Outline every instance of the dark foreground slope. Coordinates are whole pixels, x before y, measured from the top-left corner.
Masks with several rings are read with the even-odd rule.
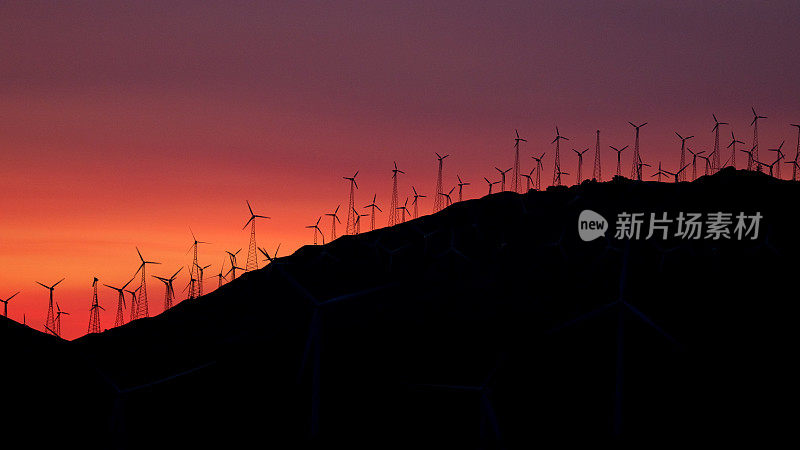
[[[800,186],[755,174],[726,170],[693,183],[670,184],[618,181],[522,195],[504,193],[456,204],[443,212],[372,233],[344,237],[324,246],[308,246],[195,301],[185,301],[164,314],[72,342],[31,348],[29,355],[59,355],[70,362],[52,367],[53,383],[61,382],[63,390],[45,393],[23,380],[15,389],[24,404],[47,405],[33,414],[40,429],[63,429],[89,447],[240,446],[325,446],[335,443],[380,448],[401,441],[421,447],[447,442],[446,448],[529,448],[542,442],[603,441],[643,446],[665,441],[764,442],[793,438],[798,371],[795,367],[798,235],[796,217]],[[583,209],[595,210],[613,222],[619,212],[759,212],[764,216],[757,240],[633,240],[601,239],[584,243],[577,235],[577,216]],[[65,385],[61,376],[90,380],[78,386]],[[6,349],[26,340],[2,338]],[[11,365],[4,370],[15,374],[25,369]]]

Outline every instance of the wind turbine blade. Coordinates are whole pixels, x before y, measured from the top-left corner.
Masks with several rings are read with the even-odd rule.
[[[64,281],[65,278],[63,278],[57,282],[52,286],[54,288],[55,287],[63,281]]]

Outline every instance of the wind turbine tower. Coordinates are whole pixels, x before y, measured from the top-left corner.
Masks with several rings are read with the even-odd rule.
[[[541,191],[541,175],[543,168],[542,161],[546,153],[542,153],[539,158],[532,156],[532,157],[536,162],[536,177],[534,187],[537,191]]]
[[[134,280],[130,279],[123,287],[119,288],[104,284],[107,287],[117,291],[118,293],[118,304],[114,326],[115,328],[124,324],[124,308],[127,306],[125,305],[124,292],[125,288]]]
[[[398,210],[402,210],[401,221],[400,223],[404,223],[406,220],[406,214],[408,211],[407,207],[408,201],[408,197],[407,197],[403,206],[402,207],[398,207]]]
[[[137,253],[141,260],[141,264],[137,273],[141,271],[141,283],[139,288],[140,290],[135,302],[132,302],[132,320],[145,317],[149,317],[149,311],[146,284],[146,264],[160,264],[159,262],[145,261],[137,247]]]
[[[635,128],[635,137],[634,150],[632,172],[631,178],[638,181],[642,181],[642,174],[640,165],[641,161],[639,141],[640,128],[648,124],[647,122],[637,125],[629,121],[630,125]]]
[[[704,152],[705,151],[694,152],[689,148],[686,149],[692,154],[692,180],[698,179],[697,178],[696,161],[698,157],[700,157]]]
[[[141,285],[135,289],[131,291],[126,289],[125,292],[129,293],[131,296],[130,304],[131,302],[130,313],[130,317],[129,321],[132,321],[136,319],[136,314],[137,292],[141,289]]]
[[[394,168],[392,171],[393,186],[392,189],[392,195],[390,207],[390,214],[388,222],[389,226],[392,226],[398,223],[398,192],[397,177],[399,173],[405,174],[405,172],[397,168],[396,162],[394,162]]]
[[[782,152],[782,147],[786,141],[782,141],[779,147],[775,149],[769,149],[769,151],[774,151],[777,155],[776,159],[773,165],[777,164],[774,170],[774,175],[776,179],[781,179],[781,175],[780,164],[781,159],[784,159],[785,155]],[[772,176],[773,169],[770,165],[770,173]]]
[[[461,180],[459,175],[457,175],[458,183],[458,202],[461,202],[463,199],[463,187],[471,184],[468,182],[464,182]],[[530,177],[528,177],[528,191],[530,188]]]
[[[180,268],[171,277],[167,278],[155,276],[154,277],[161,281],[165,284],[165,291],[164,311],[166,311],[173,306],[173,302],[175,295],[173,286],[173,282],[182,268]],[[190,285],[194,284],[194,277],[190,275]],[[191,296],[191,290],[190,293]]]
[[[712,173],[716,173],[720,168],[720,156],[719,139],[720,125],[728,125],[728,122],[721,122],[717,120],[716,116],[712,114],[715,124],[711,130],[715,132],[714,149],[712,155]],[[680,164],[683,165],[683,163]]]
[[[99,304],[97,292],[97,286],[98,278],[94,276],[92,284],[93,294],[92,302],[90,308],[90,313],[88,327],[88,333],[99,333],[101,330],[100,325],[99,310],[105,310]]]
[[[744,142],[742,141],[737,140],[734,135],[733,131],[731,131],[731,138],[732,140],[730,144],[728,144],[727,148],[731,148],[732,147],[730,160],[733,167],[736,168],[736,158],[735,160],[736,144],[739,143],[744,144]]]
[[[318,245],[318,236],[322,236],[322,240],[324,245],[324,236],[320,228],[319,229],[319,224],[321,220],[321,216],[320,216],[314,225],[305,226],[307,227],[305,228],[313,229],[313,241],[314,245]]]
[[[212,265],[208,264],[210,265],[202,266],[196,265],[195,267],[196,271],[199,275],[197,279],[199,281],[197,282],[198,288],[198,297],[203,295],[204,289],[203,282],[204,278],[203,274],[205,269],[209,268]]]
[[[341,223],[339,218],[337,214],[340,207],[340,205],[337,205],[337,206],[333,213],[328,213],[324,215],[328,216],[332,218],[331,236],[330,241],[331,241],[335,240],[337,236],[336,233],[336,224],[337,222]]]
[[[228,273],[232,273],[232,277],[231,280],[235,280],[235,271],[238,270],[243,270],[243,269],[237,266],[236,263],[236,258],[237,254],[241,251],[241,248],[235,252],[225,251],[229,255],[229,259],[231,264],[231,268],[228,272]],[[227,277],[227,272],[226,275]]]
[[[600,130],[596,130],[596,143],[595,154],[592,177],[599,182],[602,182],[601,162],[600,153]]]
[[[797,180],[797,175],[798,159],[800,156],[800,124],[791,124],[789,125],[798,128],[798,134],[796,151],[796,155],[793,161],[789,161],[788,163],[793,164],[793,169],[792,180],[795,181]]]
[[[513,187],[513,191],[519,193],[519,179],[521,174],[520,171],[519,146],[519,142],[527,142],[527,140],[519,136],[518,130],[515,129],[516,138],[515,139],[515,156],[512,177]]]
[[[341,177],[349,182],[349,203],[348,210],[346,218],[346,234],[357,234],[355,224],[355,218],[358,214],[355,209],[355,201],[354,200],[355,190],[359,188],[357,187],[356,177],[360,171],[356,171],[352,177]]]
[[[48,309],[46,318],[45,327],[51,331],[55,330],[56,325],[55,322],[55,316],[53,306],[54,306],[53,293],[55,287],[65,279],[63,278],[51,286],[48,286],[42,283],[37,281],[37,285],[38,284],[44,287],[49,290],[49,298]]]
[[[60,310],[60,307],[56,301],[56,313],[54,322],[55,326],[54,330],[54,334],[59,337],[61,336],[61,316],[64,315],[70,315],[70,313]]]
[[[619,149],[613,146],[608,146],[612,149],[617,153],[617,155],[616,176],[622,176],[621,173],[621,154],[624,150],[628,148],[627,144],[625,147],[619,148]]]
[[[582,181],[582,170],[583,154],[589,150],[589,148],[586,148],[586,149],[582,151],[578,151],[574,149],[572,149],[578,156],[577,181],[577,184],[580,184]]]
[[[753,146],[751,151],[752,153],[750,158],[751,162],[750,161],[749,166],[752,166],[752,161],[759,161],[759,157],[758,124],[758,120],[768,118],[765,116],[759,116],[755,111],[754,107],[751,107],[752,112],[754,117],[750,125],[753,126]],[[757,165],[757,171],[761,172],[761,165]],[[748,167],[749,171],[752,167]]]
[[[242,229],[244,230],[247,226],[251,224],[250,239],[245,269],[245,271],[249,271],[258,269],[258,258],[256,236],[256,218],[270,219],[270,217],[255,214],[252,209],[248,200],[247,205],[251,216]]]
[[[556,128],[556,136],[551,143],[555,143],[555,157],[553,183],[553,185],[557,186],[561,186],[561,176],[564,172],[561,171],[560,162],[560,148],[559,143],[560,139],[569,140],[568,138],[561,136],[557,126]]]
[[[511,168],[507,169],[504,171],[496,167],[495,167],[498,172],[500,173],[501,179],[501,192],[505,192],[506,190],[506,174],[513,169]],[[440,197],[443,192],[440,192]]]
[[[685,151],[687,150],[685,145],[686,141],[694,137],[693,135],[685,138],[678,133],[676,131],[675,133],[681,141],[680,164],[680,168],[686,164],[685,158],[686,159]],[[686,181],[686,174],[681,174],[681,181]]]
[[[439,211],[443,208],[441,196],[442,191],[443,165],[443,160],[451,155],[448,154],[443,156],[437,153],[436,154],[438,161],[438,166],[436,186],[436,198],[435,196],[433,211],[434,213]]]
[[[371,208],[370,220],[371,222],[371,230],[375,230],[375,211],[376,209],[381,212],[383,211],[377,206],[376,201],[376,194],[374,194],[373,199],[371,204],[365,206],[364,208]]]
[[[412,204],[414,208],[414,209],[413,217],[418,219],[419,215],[418,208],[419,210],[419,204],[418,199],[421,198],[425,198],[426,196],[418,193],[415,188],[416,187],[412,186],[413,195],[413,199]]]
[[[188,251],[193,251],[193,261],[190,272],[190,278],[198,275],[197,268],[200,267],[198,263],[198,244],[211,244],[208,242],[198,241],[193,233],[190,226],[190,233],[192,234],[193,242]],[[198,296],[199,293],[195,290],[194,292],[190,292],[190,297],[194,298]],[[193,289],[197,287],[195,286]]]

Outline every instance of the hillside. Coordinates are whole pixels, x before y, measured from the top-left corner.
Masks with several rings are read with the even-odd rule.
[[[502,193],[455,204],[440,213],[357,236],[344,236],[324,246],[307,246],[194,301],[184,301],[163,314],[71,342],[60,341],[3,319],[0,335],[7,364],[2,371],[15,381],[8,399],[5,418],[20,429],[45,427],[53,432],[42,437],[100,448],[145,448],[158,439],[162,445],[239,447],[254,442],[320,447],[335,443],[379,448],[401,441],[419,446],[445,442],[466,448],[529,448],[541,442],[604,441],[640,446],[666,441],[762,442],[788,438],[793,429],[784,410],[793,403],[797,370],[791,362],[798,328],[794,325],[799,246],[796,221],[800,184],[729,168],[691,183],[632,182],[624,179],[524,194]],[[601,214],[613,226],[618,213],[730,213],[762,214],[758,239],[615,239],[613,233],[588,243],[578,238],[578,215],[587,208]]]

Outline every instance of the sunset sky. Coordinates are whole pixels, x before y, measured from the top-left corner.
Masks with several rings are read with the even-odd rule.
[[[435,152],[452,154],[445,162],[445,190],[455,185],[457,173],[472,184],[464,192],[470,198],[486,194],[485,176],[498,179],[495,167],[512,167],[514,128],[529,141],[522,146],[523,173],[533,167],[530,155],[547,151],[543,181],[551,181],[554,126],[570,139],[561,148],[566,183],[573,184],[577,157],[569,149],[593,148],[585,157],[584,173],[591,173],[596,128],[601,130],[604,179],[614,173],[615,155],[607,146],[633,145],[633,131],[627,122],[649,122],[640,135],[643,161],[675,171],[681,143],[673,132],[694,136],[691,148],[709,151],[713,143],[711,113],[732,125],[722,128],[722,145],[730,143],[730,129],[749,146],[752,140],[751,105],[765,117],[759,128],[762,159],[774,159],[773,149],[785,138],[784,153],[794,158],[798,136],[789,123],[800,123],[800,1],[585,1],[547,2],[428,1],[238,2],[152,1],[0,2],[0,299],[22,291],[9,305],[10,318],[43,330],[48,291],[34,283],[66,279],[55,291],[56,299],[71,315],[63,319],[64,338],[73,339],[87,332],[92,276],[112,285],[125,284],[139,265],[135,249],[164,265],[149,267],[149,273],[163,276],[189,264],[190,226],[200,239],[214,243],[200,248],[200,263],[213,265],[206,274],[218,273],[225,250],[247,249],[247,199],[258,213],[273,217],[258,224],[259,245],[273,249],[280,241],[283,255],[312,241],[306,226],[349,199],[346,177],[359,169],[357,206],[367,205],[375,192],[383,211],[377,222],[386,225],[393,160],[408,174],[400,178],[401,203],[413,186],[428,196],[420,209],[431,212],[436,171]],[[117,293],[101,286],[102,328],[113,325]],[[152,278],[148,282],[150,312],[162,312],[164,285]],[[178,292],[187,284],[186,268],[175,284]],[[624,175],[630,174],[631,152],[625,152]],[[321,222],[327,238],[330,220]]]

